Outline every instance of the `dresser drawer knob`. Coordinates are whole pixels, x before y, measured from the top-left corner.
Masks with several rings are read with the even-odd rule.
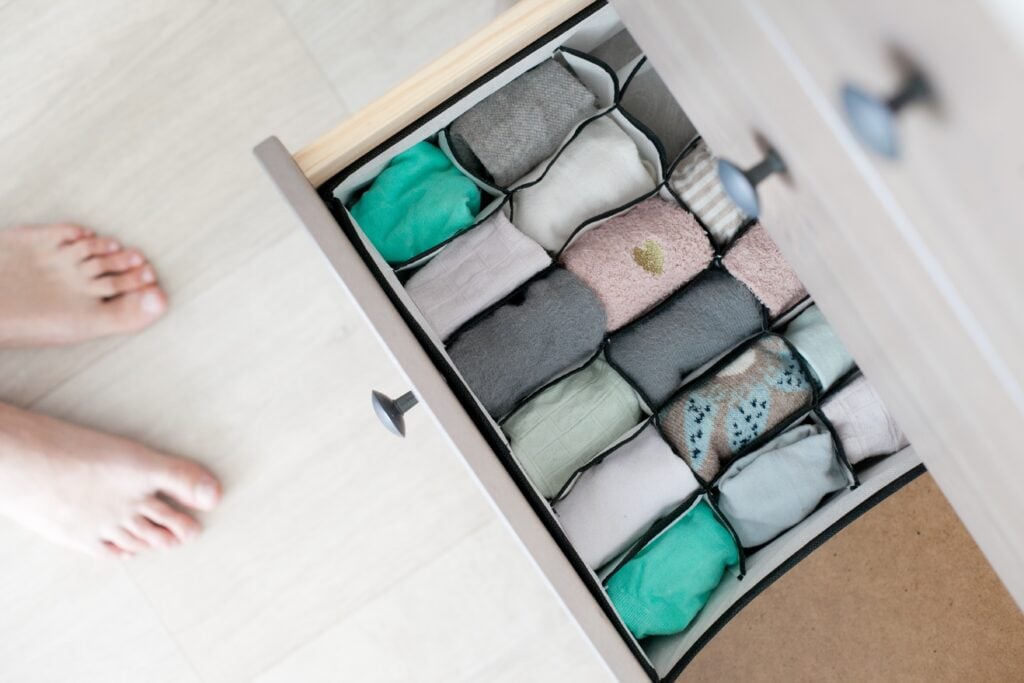
[[[371,399],[374,410],[383,425],[390,431],[400,437],[404,437],[406,432],[404,414],[418,403],[418,400],[412,392],[408,392],[394,400],[379,391],[372,391]]]
[[[732,162],[720,158],[717,163],[717,170],[719,178],[726,192],[735,204],[750,218],[757,218],[759,214],[759,201],[756,189],[758,184],[774,173],[781,173],[786,171],[786,167],[780,155],[773,149],[769,149],[763,160],[747,170],[742,169]]]
[[[844,85],[841,93],[843,105],[849,124],[860,141],[870,149],[888,158],[897,158],[899,154],[899,141],[896,118],[898,113],[909,104],[928,102],[932,97],[932,90],[927,80],[920,71],[914,70],[905,79],[898,91],[892,96],[886,99],[875,96],[852,84]]]

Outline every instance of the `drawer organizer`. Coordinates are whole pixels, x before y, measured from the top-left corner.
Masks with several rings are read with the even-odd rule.
[[[319,187],[341,233],[358,253],[633,656],[650,680],[673,680],[708,639],[751,598],[848,522],[923,470],[898,428],[764,229],[733,205],[718,182],[714,157],[610,8],[597,6],[583,12]]]

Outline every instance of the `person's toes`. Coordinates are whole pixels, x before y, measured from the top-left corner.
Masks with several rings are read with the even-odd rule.
[[[156,274],[152,267],[148,264],[122,273],[102,276],[90,281],[87,286],[87,290],[95,296],[106,298],[112,297],[141,289],[156,282]]]
[[[96,556],[127,557],[132,555],[110,541],[106,540],[100,540],[97,551],[89,554]]]
[[[103,534],[102,539],[108,542],[129,554],[133,555],[143,551],[149,547],[148,543],[133,534],[123,527],[116,527],[109,530]]]
[[[99,303],[100,314],[97,318],[99,326],[103,328],[100,332],[104,334],[137,331],[149,325],[162,315],[167,307],[167,297],[158,286],[150,285]]]
[[[191,508],[204,511],[213,509],[219,503],[221,496],[221,485],[214,475],[202,465],[189,460],[167,457],[167,467],[162,469],[156,483],[160,491],[169,496],[182,505]]]
[[[166,528],[160,526],[141,514],[138,514],[127,520],[124,526],[131,534],[156,548],[169,548],[177,544],[177,537]]]
[[[80,262],[95,256],[106,255],[112,254],[121,250],[121,246],[119,242],[111,238],[91,236],[79,239],[63,247],[61,253],[66,254],[68,258],[76,262]]]
[[[50,242],[55,246],[69,244],[87,236],[91,235],[91,231],[87,230],[83,226],[71,223],[58,223],[49,225],[33,226],[38,235]]]
[[[175,508],[154,495],[146,499],[139,507],[140,513],[148,519],[170,531],[179,542],[186,542],[197,536],[201,530],[201,524],[191,516],[184,512]]]
[[[142,266],[146,261],[145,257],[138,251],[130,249],[126,249],[109,255],[102,255],[93,257],[79,263],[79,268],[84,275],[89,278],[95,278],[105,275],[123,273]]]

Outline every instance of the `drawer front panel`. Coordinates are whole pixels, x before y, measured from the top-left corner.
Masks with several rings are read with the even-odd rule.
[[[1016,433],[1022,414],[1015,390],[1016,380],[978,340],[986,334],[985,328],[972,328],[961,307],[962,297],[906,233],[907,214],[879,190],[863,167],[864,150],[812,99],[749,7],[737,0],[649,5],[631,0],[614,2],[624,22],[643,47],[679,101],[716,153],[748,166],[762,158],[769,143],[781,153],[789,169],[788,176],[770,178],[761,185],[762,220],[868,376],[879,389],[963,520],[1020,604],[1024,596],[1024,484],[1010,456],[1019,448]]]

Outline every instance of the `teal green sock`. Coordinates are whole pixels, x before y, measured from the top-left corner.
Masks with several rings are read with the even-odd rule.
[[[683,631],[702,608],[721,580],[726,569],[739,563],[739,553],[732,535],[718,519],[705,499],[701,500],[614,573],[606,582],[606,590],[615,608],[631,633],[638,639],[654,635],[667,635]]]
[[[393,158],[368,189],[350,209],[351,216],[388,263],[401,263],[431,249],[474,223],[481,204],[480,190],[469,178],[462,174],[438,148],[429,142],[420,142]]]

